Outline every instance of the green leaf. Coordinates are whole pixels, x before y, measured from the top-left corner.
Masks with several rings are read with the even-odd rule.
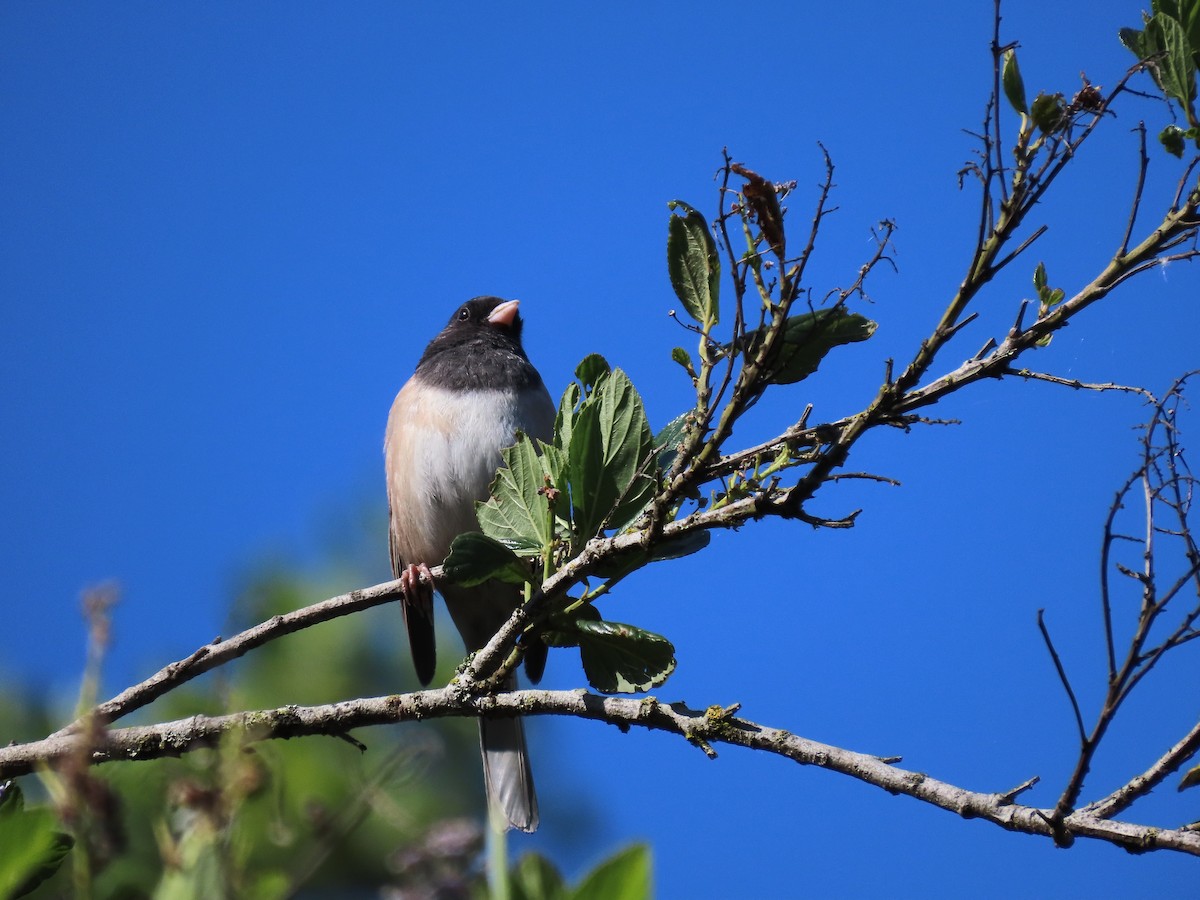
[[[458,535],[452,543],[449,554],[443,563],[444,575],[451,582],[465,586],[474,586],[494,578],[508,583],[519,584],[532,581],[532,575],[529,565],[503,544],[481,533],[474,532]]]
[[[593,688],[603,693],[633,693],[644,692],[665,682],[676,666],[673,645],[664,637],[623,623],[578,619],[575,624],[578,631],[580,652],[585,674]]]
[[[574,416],[567,453],[570,496],[574,508],[575,542],[576,547],[605,529],[620,529],[638,515],[652,496],[657,486],[656,479],[646,469],[654,447],[642,400],[626,375],[618,368],[598,382],[591,397],[584,401]]]
[[[670,210],[683,209],[684,215],[670,215],[667,246],[668,268],[670,279],[676,294],[691,317],[707,329],[719,321],[719,289],[721,268],[718,252],[707,222],[702,214],[684,202],[676,200],[668,203]]]
[[[698,552],[708,546],[711,540],[711,532],[704,530],[695,530],[659,541],[652,546],[649,555],[652,562],[662,561],[681,558]]]
[[[516,444],[502,452],[504,463],[491,487],[491,497],[487,502],[477,504],[477,514],[480,527],[485,534],[522,555],[539,555],[552,541],[551,527],[546,514],[548,500],[539,491],[546,486],[547,470],[536,451],[532,440],[518,432]]]
[[[1067,123],[1065,112],[1065,103],[1061,93],[1050,94],[1044,93],[1039,93],[1033,103],[1030,115],[1036,126],[1043,132],[1047,134],[1053,134],[1063,129]]]
[[[593,401],[584,403],[575,414],[569,444],[565,448],[568,459],[569,492],[573,509],[574,545],[578,547],[595,535],[602,526],[603,520],[615,501],[615,492],[608,487],[605,479],[603,439],[600,432],[598,404]]]
[[[554,864],[540,854],[530,852],[523,855],[510,870],[509,887],[512,900],[645,900],[653,895],[652,872],[652,855],[648,845],[636,844],[619,851],[601,862],[586,875],[574,889],[568,887]]]
[[[561,518],[565,518],[564,512],[569,501],[569,463],[566,453],[559,447],[553,444],[548,445],[538,440],[538,448],[543,464],[552,486],[559,495],[554,504],[556,513]]]
[[[681,558],[698,552],[706,547],[711,541],[711,534],[707,531],[692,531],[669,538],[656,541],[649,551],[639,550],[629,550],[606,563],[596,565],[595,572],[598,577],[607,578],[622,576],[648,563]]]
[[[22,811],[24,807],[24,799],[22,790],[16,782],[10,780],[0,783],[0,816],[14,815]]]
[[[590,354],[579,363],[575,371],[575,376],[583,387],[583,392],[586,397],[599,382],[611,372],[611,367],[605,358],[599,354]]]
[[[694,412],[688,411],[671,420],[654,438],[653,444],[658,453],[657,463],[660,469],[665,472],[670,469],[676,458],[688,429],[689,422],[693,421],[695,416]]]
[[[1200,66],[1200,2],[1196,0],[1189,0],[1181,11],[1180,22],[1184,29],[1189,44],[1193,52],[1193,61]]]
[[[589,873],[570,895],[570,900],[645,900],[653,895],[652,857],[650,848],[644,844],[635,844],[619,852],[601,863]]]
[[[1152,51],[1151,55],[1162,52],[1162,56],[1152,64],[1152,71],[1158,84],[1166,95],[1178,101],[1187,110],[1196,96],[1196,64],[1191,46],[1183,26],[1178,20],[1161,12],[1153,16],[1147,25],[1144,36],[1144,46]]]
[[[1172,124],[1165,127],[1159,135],[1159,140],[1165,150],[1177,158],[1181,158],[1185,149],[1184,131],[1176,125]]]
[[[610,370],[602,358],[594,357],[598,364],[580,365],[576,375],[590,383],[590,389],[568,388],[560,403],[554,443],[559,452],[546,452],[542,462],[556,489],[570,500],[555,507],[556,516],[565,523],[569,515],[573,549],[605,530],[623,528],[643,510],[657,488],[657,472],[653,466],[653,441],[642,400],[625,373],[618,369]]]
[[[1200,63],[1200,3],[1195,0],[1151,0],[1152,16],[1143,13],[1144,30],[1124,28],[1119,31],[1120,41],[1140,60],[1149,61],[1148,68],[1155,82],[1166,96],[1177,101],[1184,109],[1190,124],[1196,125],[1191,103],[1197,96],[1195,77]],[[1160,139],[1170,152],[1174,153],[1174,139],[1169,136],[1165,141],[1160,134]]]
[[[1039,262],[1033,276],[1033,282],[1040,305],[1039,315],[1044,315],[1054,306],[1062,302],[1065,297],[1065,292],[1060,288],[1053,288],[1049,287],[1044,263]],[[1050,336],[1046,336],[1038,341],[1038,346],[1047,346],[1050,341]]]
[[[575,369],[577,381],[569,384],[562,395],[556,417],[554,445],[558,453],[548,461],[548,468],[553,478],[555,487],[569,498],[587,496],[591,480],[598,475],[600,465],[593,466],[585,457],[592,452],[589,444],[590,438],[586,435],[575,441],[574,434],[578,426],[582,407],[590,404],[596,385],[610,375],[611,368],[606,360],[598,354],[591,354],[583,359]],[[582,425],[589,435],[595,428],[594,418],[590,418]],[[595,459],[600,460],[600,450],[595,448]],[[572,462],[572,447],[577,458]],[[594,412],[587,415],[594,417]]]
[[[789,317],[785,322],[783,335],[776,341],[770,359],[763,361],[768,383],[787,384],[799,382],[816,371],[822,359],[836,346],[865,340],[871,337],[876,328],[876,323],[856,313],[849,313],[839,306]],[[765,328],[747,334],[741,341],[748,359],[753,359],[766,332]]]
[[[288,873],[278,870],[268,870],[257,874],[247,873],[243,876],[252,879],[249,884],[242,887],[244,900],[282,900],[295,894],[293,879]]]
[[[576,407],[579,403],[582,395],[580,385],[574,381],[569,383],[560,400],[556,416],[554,444],[560,448],[566,448],[570,446],[573,425]]]
[[[635,387],[622,370],[617,369],[597,388],[599,405],[599,423],[603,440],[603,463],[605,476],[616,504],[607,517],[606,526],[619,530],[639,515],[656,492],[657,480],[651,473],[654,442],[642,400]]]
[[[1119,30],[1119,38],[1122,44],[1128,49],[1140,60],[1144,59],[1148,54],[1144,52],[1144,32],[1139,29],[1124,27]]]
[[[1028,108],[1023,80],[1017,63],[1017,59],[1014,50],[1010,50],[1005,53],[1002,77],[1003,88],[1006,96],[1015,111],[1022,114],[1028,114]]]
[[[1195,766],[1186,773],[1180,783],[1178,789],[1180,791],[1200,785],[1200,766]]]
[[[690,354],[683,347],[674,347],[671,352],[671,359],[685,369],[688,374],[694,377],[694,368]]]
[[[555,866],[542,855],[530,852],[523,855],[510,870],[509,883],[512,900],[567,900],[571,895],[561,875]]]
[[[1183,34],[1187,36],[1193,55],[1193,59],[1200,58],[1200,2],[1196,0],[1151,0],[1150,10],[1154,17],[1160,14],[1166,18],[1174,19],[1183,27]],[[1142,13],[1145,24],[1149,24],[1151,18]],[[1137,59],[1144,59],[1151,53],[1140,53]]]
[[[49,809],[41,808],[26,810],[20,787],[11,781],[0,785],[0,898],[18,897],[29,893],[55,873],[74,844],[74,838],[57,830],[58,820]]]
[[[578,647],[580,642],[580,630],[577,623],[581,620],[592,621],[601,621],[602,617],[596,608],[588,603],[568,613],[554,613],[539,633],[541,640],[548,645],[555,648]]]

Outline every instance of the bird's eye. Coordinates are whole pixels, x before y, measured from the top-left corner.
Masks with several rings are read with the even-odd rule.
[[[470,311],[468,307],[464,306],[458,313],[457,317],[459,321],[467,321],[470,317]]]

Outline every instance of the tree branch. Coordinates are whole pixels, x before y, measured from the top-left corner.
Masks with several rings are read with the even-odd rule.
[[[712,745],[731,745],[764,752],[848,776],[895,794],[902,794],[968,818],[983,819],[1011,831],[1055,838],[1048,810],[1012,803],[1019,790],[993,793],[971,791],[886,762],[878,756],[839,748],[733,716],[719,705],[702,711],[648,697],[640,699],[606,697],[583,691],[515,691],[497,695],[473,696],[454,684],[441,689],[310,707],[292,706],[211,717],[199,716],[153,725],[102,731],[88,749],[92,764],[123,760],[140,760],[178,756],[199,747],[211,747],[226,736],[249,745],[262,740],[317,735],[340,736],[354,728],[434,718],[473,716],[563,715],[608,723],[624,730],[634,727],[674,734],[715,756]],[[1180,829],[1165,829],[1112,820],[1088,809],[1063,818],[1060,828],[1068,835],[1108,841],[1134,851],[1172,850],[1200,857],[1200,834]],[[68,759],[79,753],[83,735],[57,735],[38,742],[0,748],[0,777],[13,777],[33,771],[38,764]]]
[[[85,717],[77,720],[49,737],[56,738],[84,729],[89,720],[95,718],[106,725],[146,705],[202,674],[227,663],[266,643],[314,625],[398,599],[403,593],[398,579],[377,585],[349,592],[289,613],[275,616],[240,633],[228,640],[216,639],[198,649],[187,657],[169,664],[147,679],[126,689],[116,696],[98,705]],[[441,575],[441,566],[430,570],[435,579]]]
[[[1108,796],[1085,807],[1080,811],[1102,818],[1110,818],[1123,812],[1136,800],[1152,791],[1196,754],[1200,749],[1200,721],[1189,732],[1148,769],[1131,780]]]

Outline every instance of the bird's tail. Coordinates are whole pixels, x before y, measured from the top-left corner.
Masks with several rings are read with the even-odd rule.
[[[487,795],[493,821],[506,822],[511,826],[526,832],[535,832],[539,823],[538,805],[526,747],[523,724],[519,718],[480,719],[480,735]]]

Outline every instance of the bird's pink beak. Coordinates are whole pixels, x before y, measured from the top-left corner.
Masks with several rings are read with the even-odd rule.
[[[511,327],[518,312],[519,300],[511,300],[502,303],[495,307],[489,315],[487,320],[489,324]]]

